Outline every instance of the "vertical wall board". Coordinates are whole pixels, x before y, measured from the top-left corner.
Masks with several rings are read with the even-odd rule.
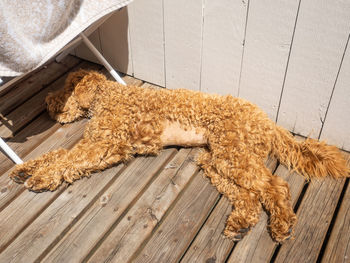
[[[345,55],[335,88],[331,102],[328,111],[324,124],[321,135],[321,139],[325,140],[329,143],[334,144],[341,147],[345,150],[350,151],[350,51],[348,45]]]
[[[99,30],[100,32],[101,46],[103,54],[109,63],[117,70],[121,72],[133,75],[132,55],[131,54],[129,34],[129,26],[128,7],[125,7],[115,12],[111,17],[100,26]]]
[[[161,86],[165,86],[164,52],[164,40],[163,17],[163,8],[162,1],[158,0],[139,0],[130,4],[128,8],[129,12],[130,21],[129,25],[130,31],[131,44],[134,72],[134,76],[140,79],[144,79],[150,82]]]
[[[269,0],[250,1],[245,41],[244,54],[242,66],[241,80],[239,90],[239,96],[243,98],[247,99],[261,107],[267,113],[271,119],[275,120],[277,113],[290,47],[299,4],[299,0],[281,0],[279,1]]]
[[[203,5],[202,0],[176,0],[163,0],[164,8],[164,20],[165,42],[165,61],[166,83],[166,87],[171,89],[176,88],[185,88],[195,90],[199,90],[200,86],[201,51],[202,41],[202,31]]]
[[[350,1],[309,0],[307,1],[301,1],[297,24],[283,91],[280,108],[278,114],[278,124],[287,128],[298,134],[314,137],[318,137],[330,98],[346,43],[349,31],[350,17]]]
[[[237,95],[243,48],[245,25],[247,10],[247,1],[235,0],[224,0],[216,1],[206,0],[204,10],[203,41],[201,80],[201,91],[213,93]]]
[[[86,43],[81,42],[81,44],[75,48],[75,55],[86,60],[91,61],[95,63],[100,63],[94,54],[90,51],[85,44]],[[88,38],[96,48],[100,52],[102,53],[100,42],[99,33],[99,29],[96,29],[95,31],[88,36]]]

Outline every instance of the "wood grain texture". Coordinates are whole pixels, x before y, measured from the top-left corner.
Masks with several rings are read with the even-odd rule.
[[[321,135],[321,139],[333,144],[337,145],[345,150],[350,151],[350,118],[347,117],[350,116],[350,109],[349,105],[350,97],[350,91],[349,87],[350,79],[350,48],[348,44],[347,48],[335,87],[334,91],[324,123]]]
[[[137,258],[132,260],[134,262],[178,262],[191,242],[218,199],[220,195],[214,187],[210,183],[208,179],[204,178],[203,173],[199,173],[194,178],[176,203],[171,211],[164,221],[160,225],[142,250]]]
[[[103,242],[96,250],[92,257],[88,259],[88,262],[100,262],[104,261],[123,262],[127,262],[139,247],[150,235],[155,226],[160,222],[168,209],[198,169],[193,159],[198,155],[198,150],[182,149],[174,157],[133,206],[124,216]]]
[[[328,240],[326,249],[321,262],[328,263],[344,263],[349,262],[350,258],[350,237],[349,233],[350,225],[350,189],[349,185],[348,185],[339,211],[333,228],[330,236]]]
[[[92,249],[112,226],[114,222],[118,220],[137,199],[147,187],[159,170],[165,165],[168,160],[176,151],[175,149],[167,149],[161,153],[158,157],[139,157],[126,168],[95,203],[89,208],[82,217],[67,233],[43,260],[45,262],[81,262]]]
[[[308,188],[297,212],[298,220],[295,230],[295,239],[286,241],[281,247],[277,255],[275,262],[316,262],[320,250],[339,198],[341,192],[344,185],[345,180],[341,179],[335,180],[328,177],[322,180],[312,180]]]
[[[0,254],[0,262],[29,262],[40,261],[46,250],[57,242],[57,238],[65,232],[80,216],[86,208],[106,186],[116,175],[123,165],[119,165],[89,178],[85,178],[76,182],[55,199],[14,241]],[[55,192],[50,193],[55,195]],[[23,192],[25,194],[30,192]]]
[[[11,88],[8,93],[0,97],[0,112],[2,115],[6,115],[36,93],[45,87],[65,73],[78,64],[81,60],[68,54],[59,64],[54,61],[47,66],[42,67],[36,74],[32,75],[28,78],[17,84],[12,87]],[[40,74],[41,78],[38,78],[38,74]]]
[[[227,258],[235,243],[225,238],[222,233],[228,216],[232,210],[232,206],[225,197],[222,197],[215,208],[210,215],[208,219],[202,227],[195,239],[191,244],[186,253],[182,259],[182,262],[208,262],[206,261],[224,262]],[[268,168],[272,171],[276,170],[277,164],[277,160],[274,158],[269,158],[266,164]],[[266,223],[262,229],[266,232]],[[253,242],[246,246],[250,247]],[[264,217],[265,221],[266,222],[266,217]]]
[[[278,117],[278,124],[298,134],[306,136],[311,134],[311,137],[318,137],[325,115],[347,40],[349,32],[350,14],[350,1],[341,1],[311,0],[309,1],[301,1],[297,24],[290,56]]]
[[[249,5],[249,10],[242,66],[241,80],[239,90],[239,96],[256,104],[264,110],[271,119],[275,120],[277,114],[284,78],[296,17],[298,9],[299,0],[284,0],[280,1],[266,0],[261,1],[251,1]]]
[[[1,237],[0,242],[0,251],[3,251],[11,241],[13,241],[17,235],[27,227],[40,213],[46,206],[48,204],[52,202],[62,191],[62,189],[54,192],[36,193],[28,191],[25,191],[10,203],[5,209],[0,212],[0,233]]]
[[[204,5],[203,32],[202,62],[201,75],[201,91],[212,93],[238,95],[238,89],[244,40],[244,35],[247,10],[247,1],[233,1],[229,0],[211,1],[205,0]]]
[[[181,262],[224,262],[228,255],[235,243],[224,237],[223,232],[227,218],[230,214],[232,210],[232,205],[226,198],[222,196],[218,203],[203,226],[184,256],[181,260]]]
[[[109,63],[113,66],[115,70],[131,75],[134,73],[132,57],[132,51],[130,47],[129,20],[128,8],[125,7],[117,11],[109,18],[99,27],[99,39],[103,55]]]
[[[147,80],[147,81],[165,87],[165,66],[164,61],[165,57],[164,52],[164,34],[163,11],[163,1],[155,0],[141,0],[131,3],[128,7],[130,22],[129,24],[130,32],[132,55],[134,71],[134,76],[138,78]]]
[[[174,1],[170,0],[164,0],[164,21],[165,41],[165,59],[166,81],[166,87],[170,89],[179,88],[185,88],[193,90],[200,90],[200,85],[201,60],[203,5],[203,0],[195,0],[191,1],[183,0]]]

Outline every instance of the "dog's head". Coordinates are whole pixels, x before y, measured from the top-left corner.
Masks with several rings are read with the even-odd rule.
[[[65,82],[63,89],[49,94],[46,98],[47,110],[52,118],[62,123],[71,122],[82,117],[84,117],[90,108],[95,97],[98,86],[106,81],[106,77],[98,72],[81,70],[69,74]]]

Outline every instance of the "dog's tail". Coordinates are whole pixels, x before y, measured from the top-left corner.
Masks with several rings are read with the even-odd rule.
[[[313,177],[317,177],[320,178],[329,175],[334,178],[349,177],[350,173],[350,169],[344,156],[335,146],[328,145],[324,142],[320,142],[313,139],[306,139],[305,141],[301,142],[296,141],[290,133],[281,127],[276,126],[276,131],[272,147],[273,154],[279,159],[281,163],[285,164],[288,168],[292,168],[302,175],[309,179]]]

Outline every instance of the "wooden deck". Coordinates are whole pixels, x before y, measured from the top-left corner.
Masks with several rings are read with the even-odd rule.
[[[350,191],[348,179],[314,181],[306,184],[302,177],[290,173],[275,160],[269,160],[268,167],[277,175],[286,179],[290,185],[294,206],[299,219],[294,238],[280,245],[273,242],[267,232],[265,212],[256,227],[240,242],[236,243],[223,238],[222,233],[225,221],[231,210],[230,203],[213,188],[194,162],[199,149],[188,149],[168,148],[156,157],[138,157],[129,162],[76,182],[70,186],[65,185],[55,192],[33,193],[8,179],[8,172],[14,166],[4,155],[0,154],[0,262],[129,262],[298,262],[350,262]],[[25,161],[58,147],[71,148],[81,137],[86,121],[62,126],[50,120],[45,110],[44,99],[47,92],[61,88],[68,72],[80,68],[90,68],[101,70],[100,66],[69,56],[60,64],[53,62],[0,96],[0,111],[3,121],[0,127],[0,136],[5,137],[14,134],[8,141],[11,146]],[[149,86],[149,84],[127,76],[123,78],[129,84]]]

